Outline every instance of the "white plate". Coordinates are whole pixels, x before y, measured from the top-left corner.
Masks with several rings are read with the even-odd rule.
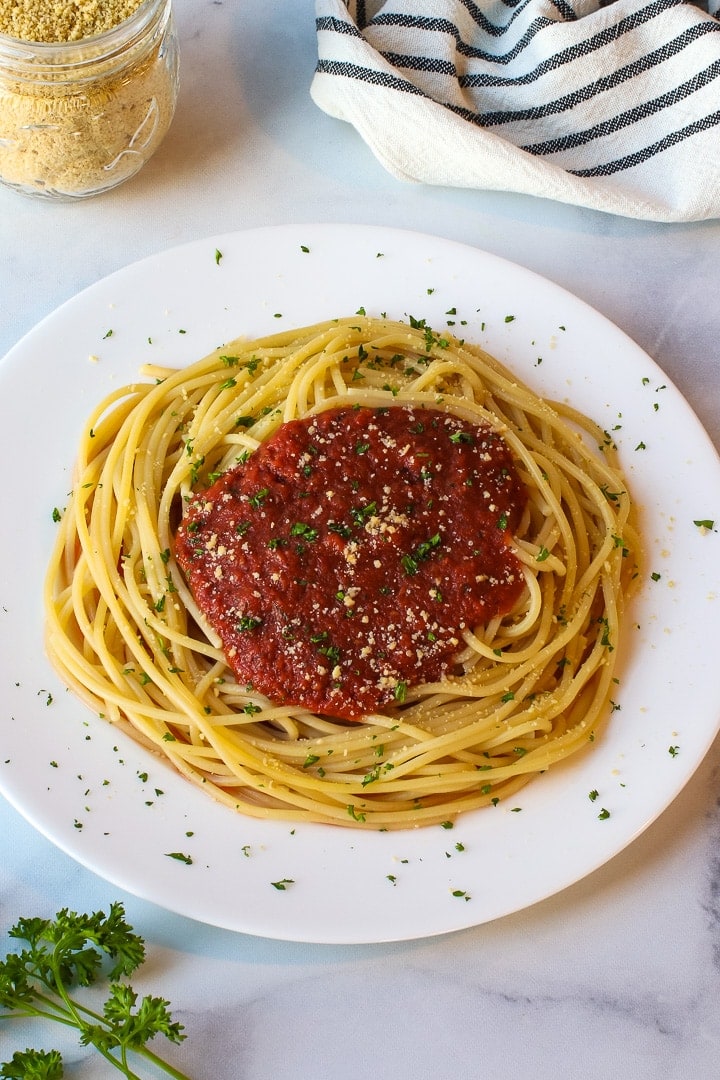
[[[73,858],[129,892],[209,924],[274,938],[331,943],[378,942],[438,934],[495,919],[554,894],[605,863],[642,832],[677,795],[703,758],[719,727],[720,679],[714,644],[720,641],[720,599],[716,596],[719,536],[692,523],[719,516],[720,466],[714,449],[688,406],[651,359],[603,317],[558,287],[514,265],[462,245],[416,234],[369,227],[307,226],[269,228],[211,238],[152,257],[99,282],[56,311],[13,349],[0,368],[0,422],[5,450],[3,527],[0,533],[0,790],[31,823]],[[356,312],[362,305],[371,314],[424,318],[437,330],[455,318],[455,332],[488,348],[543,394],[567,398],[613,432],[642,513],[648,565],[636,604],[609,732],[586,754],[533,781],[510,806],[466,814],[451,831],[437,826],[410,832],[362,833],[335,827],[270,823],[244,818],[220,806],[89,712],[61,687],[43,655],[41,584],[53,535],[52,508],[65,506],[78,434],[89,409],[111,388],[133,379],[141,363],[187,364],[229,339]]]

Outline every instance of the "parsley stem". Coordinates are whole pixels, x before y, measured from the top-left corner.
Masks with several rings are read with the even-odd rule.
[[[119,1060],[109,1051],[100,1046],[93,1044],[100,1054],[114,1067],[120,1071],[129,1080],[142,1080],[142,1077],[131,1069],[128,1064],[126,1058],[125,1047],[122,1048],[122,1061]]]
[[[42,1009],[29,1005],[14,1011],[0,1014],[0,1022],[16,1019],[45,1019],[54,1021],[69,1027],[76,1027],[76,1022],[59,1009],[53,1002],[47,1002],[47,1009]]]
[[[175,1080],[192,1080],[186,1074],[176,1069],[163,1059],[158,1056],[151,1050],[146,1047],[137,1048],[136,1052],[144,1058],[162,1070]]]
[[[68,944],[63,937],[60,937],[53,948],[50,958],[50,965],[53,975],[54,987],[51,987],[64,1004],[69,1016],[79,1029],[83,1030],[86,1025],[80,1015],[76,1004],[69,995],[67,991],[60,961],[61,951],[68,948]]]

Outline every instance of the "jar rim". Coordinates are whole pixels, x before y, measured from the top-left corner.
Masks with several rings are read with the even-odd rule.
[[[151,22],[157,11],[169,6],[172,0],[141,0],[135,11],[125,19],[108,29],[78,39],[48,42],[16,37],[0,31],[0,50],[5,50],[10,53],[23,54],[26,58],[30,54],[38,59],[44,59],[51,63],[53,56],[61,53],[66,54],[90,48],[98,50],[98,54],[110,53],[117,47],[125,44],[128,36],[143,32],[147,24]]]

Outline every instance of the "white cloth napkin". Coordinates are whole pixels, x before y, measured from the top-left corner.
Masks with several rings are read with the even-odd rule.
[[[311,87],[312,100],[324,111],[353,125],[382,163],[397,178],[431,184],[521,192],[636,218],[666,222],[720,217],[720,21],[716,16],[720,0],[712,0],[702,8],[684,0],[614,0],[604,6],[591,0],[316,0],[318,63]]]

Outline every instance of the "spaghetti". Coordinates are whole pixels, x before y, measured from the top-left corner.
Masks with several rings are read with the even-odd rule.
[[[354,316],[224,347],[185,369],[145,368],[146,380],[117,390],[95,408],[81,440],[74,491],[60,524],[45,588],[48,652],[62,678],[91,708],[166,758],[184,775],[227,805],[250,816],[384,829],[405,828],[451,820],[461,812],[503,801],[548,767],[581,750],[599,735],[613,708],[611,697],[624,600],[637,568],[638,546],[631,520],[631,501],[611,443],[594,423],[565,405],[543,401],[484,351],[425,325]],[[176,559],[176,540],[214,483],[249,460],[288,424],[346,409],[444,416],[456,431],[493,429],[507,448],[526,495],[508,541],[525,583],[509,609],[478,624],[462,626],[452,664],[440,677],[408,684],[384,707],[350,720],[268,696],[237,675]]]

